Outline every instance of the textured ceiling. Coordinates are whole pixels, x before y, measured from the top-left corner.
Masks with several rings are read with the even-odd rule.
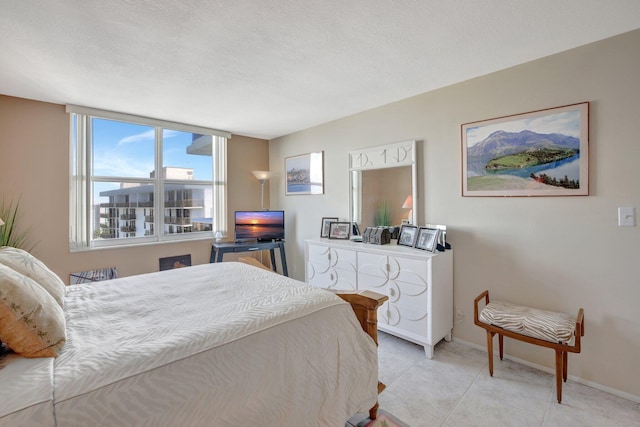
[[[63,104],[74,104],[193,124],[269,139],[625,32],[640,28],[640,1],[636,0],[403,0],[200,0],[0,0],[0,94]]]

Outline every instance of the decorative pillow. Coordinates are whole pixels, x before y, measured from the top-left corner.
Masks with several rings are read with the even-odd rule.
[[[4,265],[0,264],[0,340],[17,353],[27,357],[56,357],[66,341],[65,319],[63,310],[53,297],[34,281],[28,277],[15,271]]]
[[[24,250],[12,247],[5,246],[0,248],[0,263],[32,279],[46,290],[58,303],[62,308],[64,303],[64,298],[66,291],[66,287],[63,281],[43,263],[32,255]]]

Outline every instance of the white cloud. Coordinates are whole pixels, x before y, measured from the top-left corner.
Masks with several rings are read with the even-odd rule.
[[[137,162],[130,159],[125,159],[115,156],[102,156],[94,160],[94,174],[100,176],[142,177],[147,178],[154,169],[154,166],[152,162]]]
[[[149,129],[149,130],[142,132],[138,134],[132,135],[125,137],[118,141],[117,146],[120,146],[126,144],[139,142],[144,141],[151,141],[155,140],[155,129]],[[176,136],[182,132],[172,130],[164,129],[163,134],[163,139],[168,139]]]

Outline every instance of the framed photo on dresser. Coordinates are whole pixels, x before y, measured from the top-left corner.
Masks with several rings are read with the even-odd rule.
[[[420,227],[419,229],[415,246],[416,248],[425,250],[435,252],[437,247],[438,242],[438,238],[440,230],[435,228]]]
[[[401,245],[413,247],[415,244],[417,236],[418,227],[416,226],[404,224],[401,229],[398,239],[398,245]]]
[[[352,225],[348,222],[331,222],[330,225],[329,235],[329,239],[341,239],[348,240],[350,236],[350,229]]]
[[[333,222],[338,222],[340,218],[336,217],[323,217],[322,219],[321,232],[321,238],[325,238],[329,237],[330,228],[330,224]]]

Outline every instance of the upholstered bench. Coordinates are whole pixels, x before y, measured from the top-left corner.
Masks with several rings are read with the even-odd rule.
[[[580,354],[581,348],[580,338],[584,335],[584,327],[583,308],[579,309],[578,314],[575,320],[567,314],[536,309],[501,301],[489,302],[489,292],[486,290],[474,299],[474,323],[487,330],[487,340],[490,376],[493,376],[493,336],[498,333],[500,359],[503,360],[503,336],[530,343],[554,349],[556,353],[555,358],[556,384],[558,403],[561,403],[562,393],[562,382],[567,380],[567,358],[568,352]],[[484,297],[485,307],[479,312],[479,303]]]

